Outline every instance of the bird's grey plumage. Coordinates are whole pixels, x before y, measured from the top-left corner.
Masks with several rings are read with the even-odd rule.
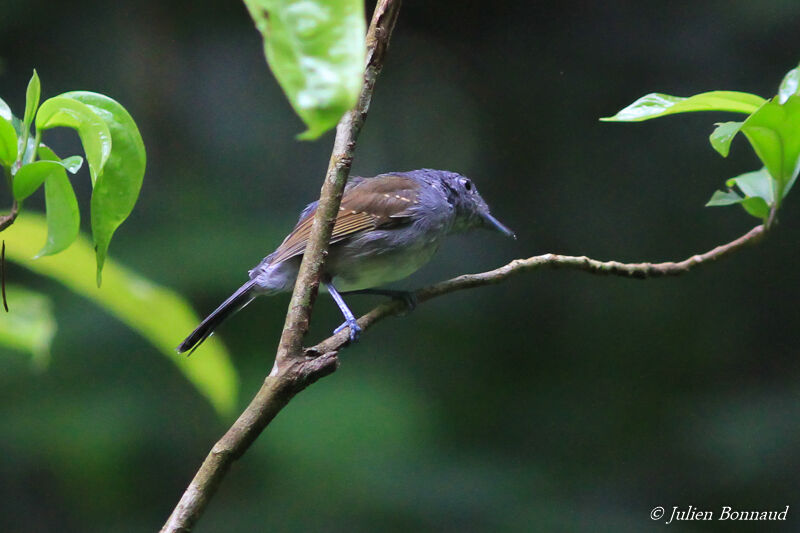
[[[514,234],[492,216],[487,205],[468,178],[453,172],[428,169],[389,173],[370,178],[354,177],[348,181],[334,228],[328,255],[325,264],[323,281],[333,294],[336,290],[349,291],[371,288],[407,277],[429,261],[447,235],[483,226],[495,229],[509,235]],[[179,352],[191,350],[206,338],[220,322],[259,295],[291,290],[295,282],[317,204],[313,202],[303,210],[296,226],[279,247],[249,272],[250,280],[208,317],[178,348]],[[352,336],[357,335],[357,328],[350,312],[339,296],[337,302],[348,320]]]

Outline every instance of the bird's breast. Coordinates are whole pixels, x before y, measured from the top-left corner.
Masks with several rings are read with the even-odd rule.
[[[373,235],[373,239],[357,240],[332,247],[326,267],[327,272],[334,278],[334,282],[339,290],[346,291],[377,287],[409,276],[428,262],[439,247],[439,239],[427,236],[418,237],[412,241],[404,242],[402,238],[382,239]]]

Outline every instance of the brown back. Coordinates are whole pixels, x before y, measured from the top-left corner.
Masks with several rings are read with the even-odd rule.
[[[418,203],[418,183],[408,177],[396,175],[383,175],[375,178],[367,178],[346,189],[338,212],[330,242],[336,243],[360,231],[371,230],[402,223],[404,218],[410,216],[412,212],[410,208]],[[304,253],[309,237],[312,224],[316,209],[312,209],[297,224],[276,251],[270,263],[275,264]]]

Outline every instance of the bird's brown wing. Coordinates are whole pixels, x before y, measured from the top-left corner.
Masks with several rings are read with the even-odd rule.
[[[345,191],[334,226],[330,243],[336,243],[360,231],[371,230],[400,223],[412,213],[411,207],[418,202],[418,184],[413,180],[404,176],[394,175],[384,175],[379,177],[363,179]],[[309,237],[316,208],[308,211],[274,253],[271,263],[275,264],[304,253]]]

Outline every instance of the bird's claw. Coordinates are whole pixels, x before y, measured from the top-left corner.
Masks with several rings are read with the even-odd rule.
[[[404,302],[408,311],[412,311],[416,308],[418,303],[418,299],[416,293],[412,291],[397,291],[393,296],[394,299]]]
[[[363,329],[358,325],[356,320],[354,319],[352,320],[347,320],[334,330],[333,334],[337,334],[345,328],[349,328],[349,337],[350,343],[356,343],[358,340]]]

